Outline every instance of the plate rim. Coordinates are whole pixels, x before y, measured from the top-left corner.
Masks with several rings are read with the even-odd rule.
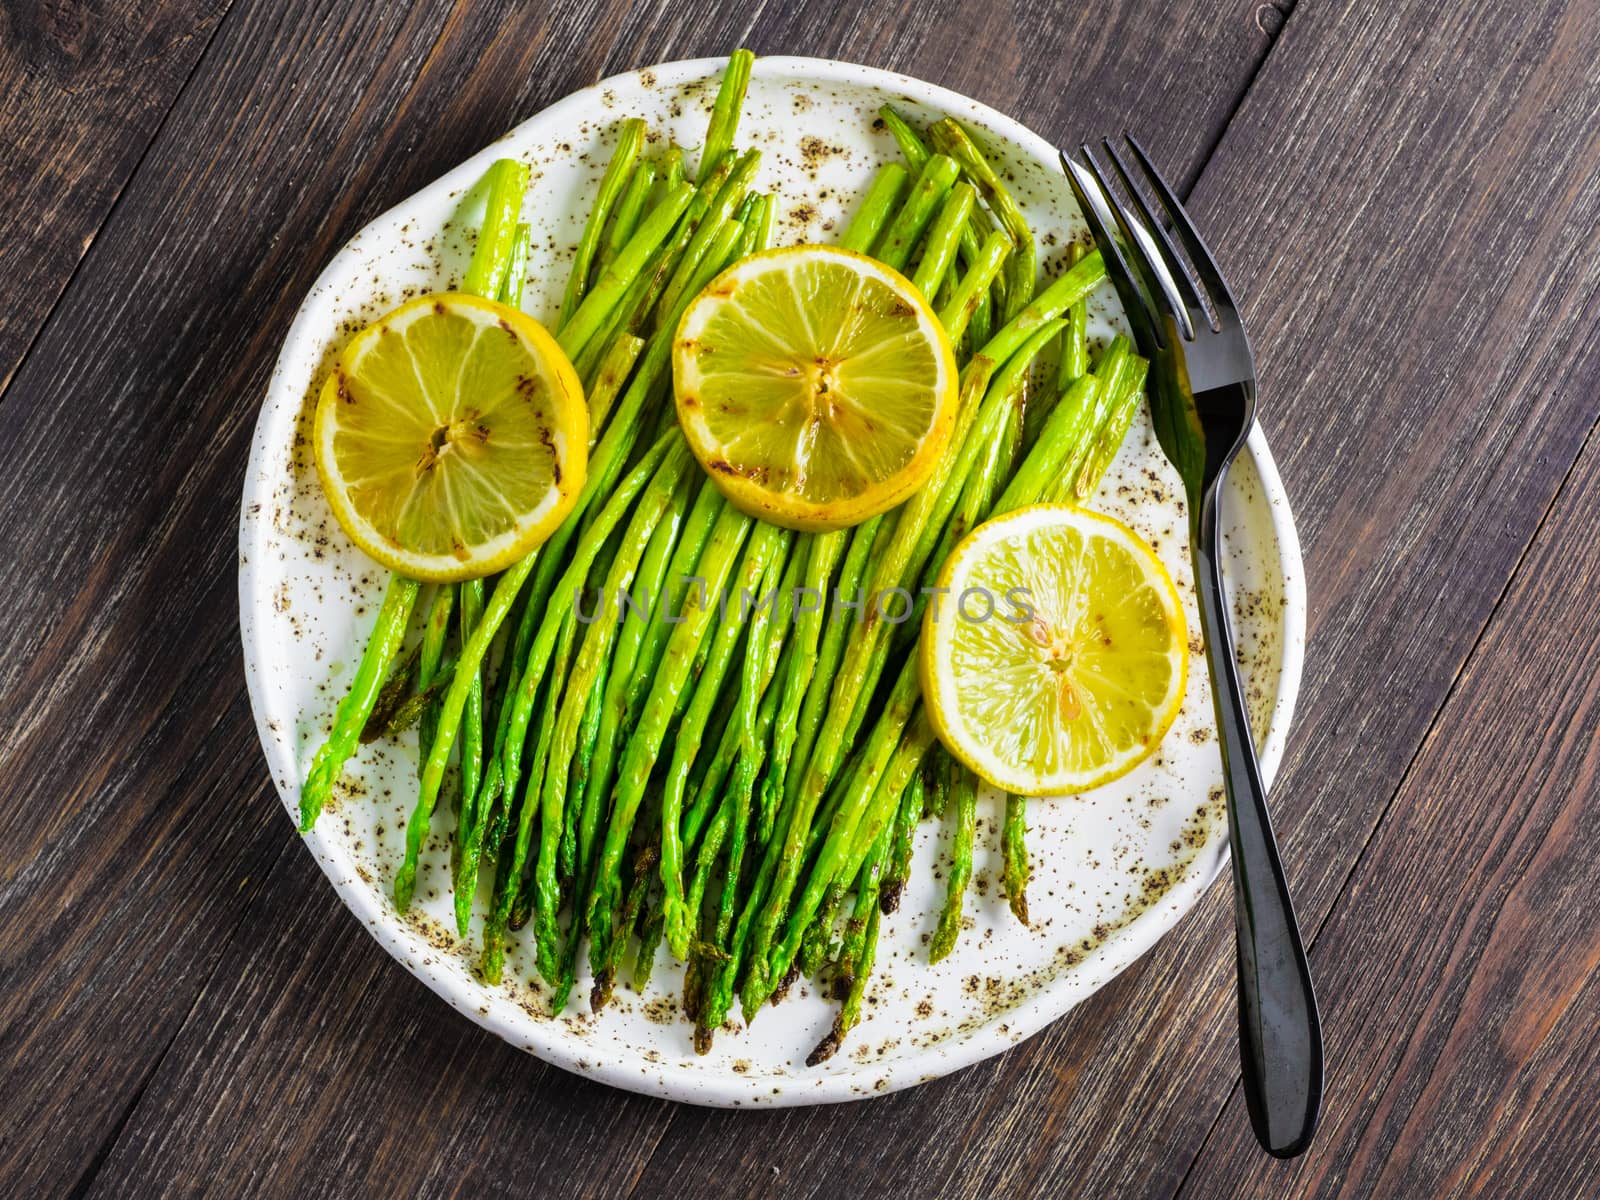
[[[992,1022],[951,1037],[895,1064],[861,1064],[853,1070],[803,1078],[772,1096],[770,1077],[683,1073],[667,1060],[642,1073],[637,1058],[596,1052],[578,1059],[556,1038],[540,1043],[481,1001],[490,990],[479,983],[463,988],[448,974],[427,969],[436,954],[418,931],[382,902],[382,891],[363,882],[337,839],[315,827],[302,838],[342,902],[389,955],[460,1013],[510,1044],[574,1074],[640,1094],[712,1107],[781,1107],[857,1100],[914,1086],[992,1057],[1037,1034],[1112,981],[1180,922],[1219,875],[1227,859],[1227,841],[1221,838],[1162,900],[1106,939],[1093,955],[1100,969],[1075,976],[1081,993],[1057,998],[1047,986],[1009,1011],[1004,1034]],[[534,122],[547,123],[594,109],[604,91],[652,74],[657,88],[673,88],[720,72],[729,58],[717,56],[669,61],[608,76],[537,111],[439,177],[369,221],[334,254],[306,294],[288,330],[259,409],[241,499],[239,534],[240,633],[248,692],[258,739],[281,802],[293,820],[297,813],[300,782],[291,744],[270,730],[258,607],[264,602],[256,565],[265,560],[270,496],[261,467],[276,447],[277,424],[272,418],[285,404],[285,362],[308,335],[312,303],[366,234],[423,196],[473,182],[497,153],[497,147]],[[1264,780],[1270,785],[1282,760],[1303,672],[1307,603],[1300,541],[1275,461],[1258,422],[1246,442],[1270,518],[1283,586],[1282,661],[1260,756]],[[1056,148],[1017,120],[954,90],[883,68],[806,56],[758,56],[754,71],[901,94],[933,108],[970,113],[1002,133],[1032,157],[1053,160]],[[888,1088],[872,1086],[888,1072]]]

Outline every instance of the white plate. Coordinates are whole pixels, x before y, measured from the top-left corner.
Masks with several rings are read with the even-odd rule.
[[[813,1070],[803,1060],[830,1024],[833,1006],[804,986],[738,1033],[721,1032],[710,1055],[697,1057],[676,1004],[681,972],[663,956],[645,997],[619,985],[616,1003],[598,1018],[579,1008],[589,983],[581,978],[566,1014],[552,1019],[523,942],[514,938],[504,987],[488,988],[473,975],[474,947],[457,941],[449,915],[447,813],[439,813],[410,916],[398,916],[388,896],[415,790],[415,745],[364,747],[307,843],[344,902],[393,956],[465,1015],[545,1060],[620,1087],[706,1105],[797,1104],[846,1100],[915,1084],[995,1054],[1059,1017],[1142,954],[1189,909],[1226,862],[1225,822],[1205,670],[1192,670],[1182,714],[1157,755],[1129,777],[1083,797],[1030,804],[1031,929],[1011,918],[999,882],[997,799],[985,797],[966,930],[951,958],[930,966],[924,945],[943,895],[944,836],[931,821],[920,832],[912,886],[885,933],[863,1020],[834,1059]],[[329,362],[351,332],[408,296],[459,282],[484,202],[478,182],[494,157],[518,155],[534,168],[526,215],[536,230],[524,305],[539,318],[552,314],[582,220],[621,117],[638,115],[689,149],[699,146],[722,60],[695,60],[615,77],[557,103],[361,231],[329,264],[305,301],[285,343],[261,411],[244,490],[240,537],[241,626],[249,689],[263,747],[285,808],[297,813],[299,783],[353,672],[376,609],[383,574],[348,543],[331,518],[310,463],[304,423]],[[761,58],[755,68],[738,141],[764,150],[759,187],[780,192],[778,231],[783,242],[832,240],[876,166],[897,156],[891,137],[872,126],[877,107],[890,100],[920,122],[955,114],[1002,157],[1052,270],[1082,226],[1048,143],[999,113],[941,88],[880,70],[811,58]],[[1280,759],[1299,681],[1306,611],[1296,533],[1272,458],[1258,429],[1233,472],[1228,500],[1228,570],[1242,655],[1269,781]],[[1177,579],[1197,630],[1178,481],[1141,423],[1094,503],[1150,538]],[[1113,291],[1103,286],[1091,302],[1103,334],[1121,320]]]

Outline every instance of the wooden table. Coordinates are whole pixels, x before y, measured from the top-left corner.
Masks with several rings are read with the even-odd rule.
[[[0,1194],[50,1194],[1038,1196],[1599,1195],[1600,836],[1596,834],[1600,625],[1600,10],[1592,0],[1100,4],[675,0],[390,4],[285,0],[22,1],[0,10],[0,536],[7,615],[0,665]],[[1238,1090],[1228,886],[1222,884],[1143,962],[1029,1044],[952,1077],[868,1103],[755,1114],[705,1111],[615,1092],[544,1066],[458,1018],[388,958],[335,901],[284,816],[257,751],[235,627],[236,503],[256,410],[290,316],[331,253],[361,225],[535,110],[607,73],[741,45],[872,63],[920,75],[991,103],[1058,141],[1132,127],[1175,172],[1246,306],[1263,377],[1263,417],[1298,515],[1310,579],[1310,647],[1296,728],[1275,795],[1280,834],[1320,987],[1328,1042],[1327,1116],[1309,1155],[1282,1165],[1255,1150]]]

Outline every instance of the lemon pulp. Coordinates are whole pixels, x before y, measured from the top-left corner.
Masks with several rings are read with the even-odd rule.
[[[549,535],[574,505],[587,465],[587,417],[580,386],[570,363],[546,330],[520,310],[481,297],[451,293],[420,297],[397,308],[358,334],[344,350],[318,399],[313,443],[323,488],[342,527],[364,551],[393,570],[421,580],[450,581],[489,574],[516,562]]]
[[[1017,510],[979,527],[950,554],[938,582],[947,591],[937,612],[930,605],[921,640],[923,690],[935,728],[950,750],[988,782],[1013,793],[1035,795],[1081,792],[1129,772],[1154,750],[1178,714],[1187,675],[1187,636],[1183,612],[1170,577],[1152,549],[1123,524],[1077,507],[1042,505]]]

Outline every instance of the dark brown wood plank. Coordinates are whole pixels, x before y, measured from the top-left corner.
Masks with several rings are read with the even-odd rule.
[[[956,2],[899,5],[864,20],[823,3],[745,9],[699,0],[631,8],[574,2],[552,11],[519,6],[247,5],[225,24],[88,262],[0,406],[0,427],[16,463],[0,482],[0,526],[17,550],[1,570],[12,604],[0,657],[0,783],[33,801],[2,814],[5,986],[0,998],[1,1177],[20,1193],[100,1168],[94,1153],[127,1121],[100,1178],[116,1195],[175,1186],[296,1190],[299,1171],[326,1189],[522,1186],[530,1162],[555,1161],[602,1193],[628,1190],[671,1110],[575,1083],[468,1027],[364,940],[310,867],[268,791],[243,703],[233,598],[234,502],[256,406],[288,319],[324,261],[360,225],[526,115],[606,71],[663,58],[722,53],[739,41],[881,63],[930,77],[1014,110],[1042,130],[1068,138],[1131,113],[1167,157],[1192,175],[1268,45],[1249,5],[1220,18],[1209,4],[1175,7],[1160,27],[1125,14],[1055,13],[1041,0],[1020,6],[1016,30],[990,22]],[[284,864],[253,908],[258,883],[279,854]],[[1211,64],[1201,80],[1183,79],[1193,56]],[[103,331],[87,351],[81,329]]]
[[[1253,1151],[1241,1104],[1235,1101],[1196,1166],[1184,1195],[1500,1196],[1583,1197],[1600,1193],[1600,1110],[1591,1093],[1600,1049],[1593,1034],[1600,1015],[1600,865],[1595,828],[1600,805],[1600,602],[1593,585],[1600,571],[1600,437],[1593,437],[1385,821],[1314,949],[1332,1039],[1327,1115],[1316,1152],[1298,1166],[1276,1165]]]
[[[1582,7],[1552,1],[1523,7],[1513,28],[1495,3],[1299,6],[1197,186],[1191,207],[1245,301],[1263,378],[1263,414],[1300,520],[1312,603],[1311,642],[1297,730],[1275,795],[1280,831],[1305,926],[1313,930],[1332,907],[1600,409],[1600,350],[1592,336],[1600,306],[1600,76],[1600,27]],[[1216,1100],[1237,1076],[1229,894],[1223,885],[1135,970],[1034,1041],[962,1076],[857,1110],[801,1110],[759,1119],[680,1112],[635,1193],[760,1192],[777,1168],[789,1195],[823,1195],[860,1171],[898,1195],[1169,1195],[1176,1189],[1214,1122]],[[1457,790],[1447,798],[1463,822],[1501,816],[1499,794]],[[1546,727],[1513,723],[1495,730],[1501,754],[1526,757]],[[1425,911],[1436,893],[1420,890],[1405,903]],[[1333,1040],[1364,1036],[1331,1024]]]
[[[0,301],[0,395],[90,244],[228,7],[229,0],[163,0],[159,3],[101,0],[90,4],[8,4],[0,7],[0,142],[0,255],[6,266]]]

